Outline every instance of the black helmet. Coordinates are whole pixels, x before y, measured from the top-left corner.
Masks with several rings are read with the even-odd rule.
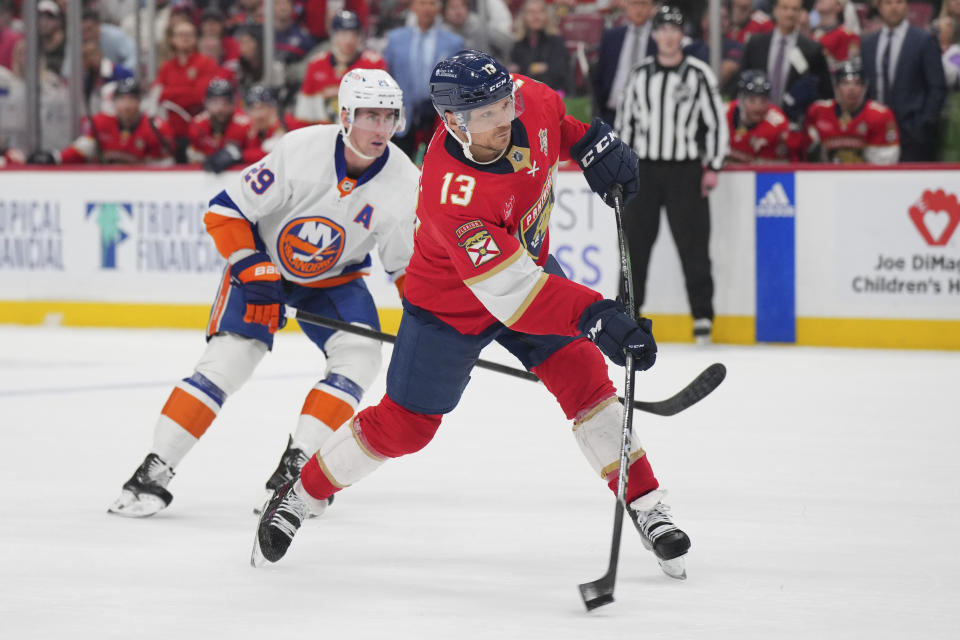
[[[117,81],[116,88],[114,92],[114,96],[129,95],[139,98],[141,94],[141,89],[137,80],[131,76]]]
[[[255,85],[248,90],[245,97],[245,102],[248,107],[262,103],[273,105],[277,105],[277,99],[272,90],[265,86],[259,85]]]
[[[232,101],[235,97],[235,92],[233,86],[228,80],[221,78],[216,78],[211,80],[206,91],[205,98],[209,99],[211,98],[220,97],[227,98]]]
[[[738,94],[743,94],[763,96],[769,96],[771,89],[771,84],[765,73],[759,70],[752,69],[743,71],[740,75],[737,86]]]
[[[838,85],[841,81],[848,80],[855,80],[863,83],[865,78],[861,63],[858,59],[851,59],[838,64],[833,73],[834,81]]]
[[[361,30],[361,25],[357,14],[351,11],[344,10],[337,13],[332,20],[331,27],[331,31],[350,30],[360,32]]]
[[[656,29],[661,25],[670,24],[674,25],[681,29],[685,26],[685,20],[682,12],[677,6],[665,4],[658,8],[654,16],[651,28]]]

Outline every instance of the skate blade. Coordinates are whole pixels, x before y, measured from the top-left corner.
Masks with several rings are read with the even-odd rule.
[[[135,518],[142,518],[152,516],[162,510],[167,506],[161,498],[147,494],[137,496],[128,490],[124,490],[120,497],[107,510],[108,513],[124,517]]]
[[[685,565],[685,556],[680,556],[670,560],[662,560],[658,559],[661,568],[666,575],[677,580],[686,580],[687,576]]]
[[[260,527],[258,525],[258,530],[255,536],[252,550],[250,560],[251,567],[256,568],[260,568],[265,566],[270,563],[264,556],[260,548],[258,532]]]

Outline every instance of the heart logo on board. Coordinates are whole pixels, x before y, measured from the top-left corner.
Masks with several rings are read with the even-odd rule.
[[[960,204],[956,195],[946,193],[940,189],[936,191],[925,190],[919,202],[911,206],[909,210],[909,216],[929,246],[945,246],[960,223]]]

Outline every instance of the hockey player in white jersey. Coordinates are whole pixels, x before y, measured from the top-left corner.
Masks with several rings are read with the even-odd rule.
[[[172,496],[167,487],[181,461],[214,420],[224,402],[244,384],[273,343],[273,334],[285,324],[284,305],[379,330],[378,312],[363,280],[371,264],[370,253],[376,246],[381,262],[402,295],[405,269],[412,254],[419,170],[389,139],[403,124],[402,90],[386,71],[359,69],[345,75],[339,88],[340,124],[315,125],[288,133],[268,156],[243,171],[237,184],[215,196],[204,219],[208,230],[228,264],[210,314],[206,349],[191,375],[175,385],[156,424],[150,453],[124,486],[121,495],[108,511],[130,517],[150,516],[169,506]],[[373,340],[306,324],[301,328],[326,356],[326,374],[308,393],[297,424],[275,473],[266,481],[268,493],[298,475],[303,462],[352,415],[381,367],[380,344]]]

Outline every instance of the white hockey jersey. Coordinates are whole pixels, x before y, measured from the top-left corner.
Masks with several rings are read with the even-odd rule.
[[[238,237],[235,225],[210,224],[209,215],[245,220],[252,229],[252,238],[257,250],[265,251],[287,280],[307,286],[332,286],[366,274],[371,264],[370,252],[377,246],[381,263],[394,280],[403,275],[412,253],[419,170],[399,148],[393,145],[356,180],[347,177],[343,143],[337,125],[314,125],[287,133],[271,153],[242,172],[238,185],[223,191],[211,201],[207,226],[221,252],[226,256],[247,244],[248,238]]]

